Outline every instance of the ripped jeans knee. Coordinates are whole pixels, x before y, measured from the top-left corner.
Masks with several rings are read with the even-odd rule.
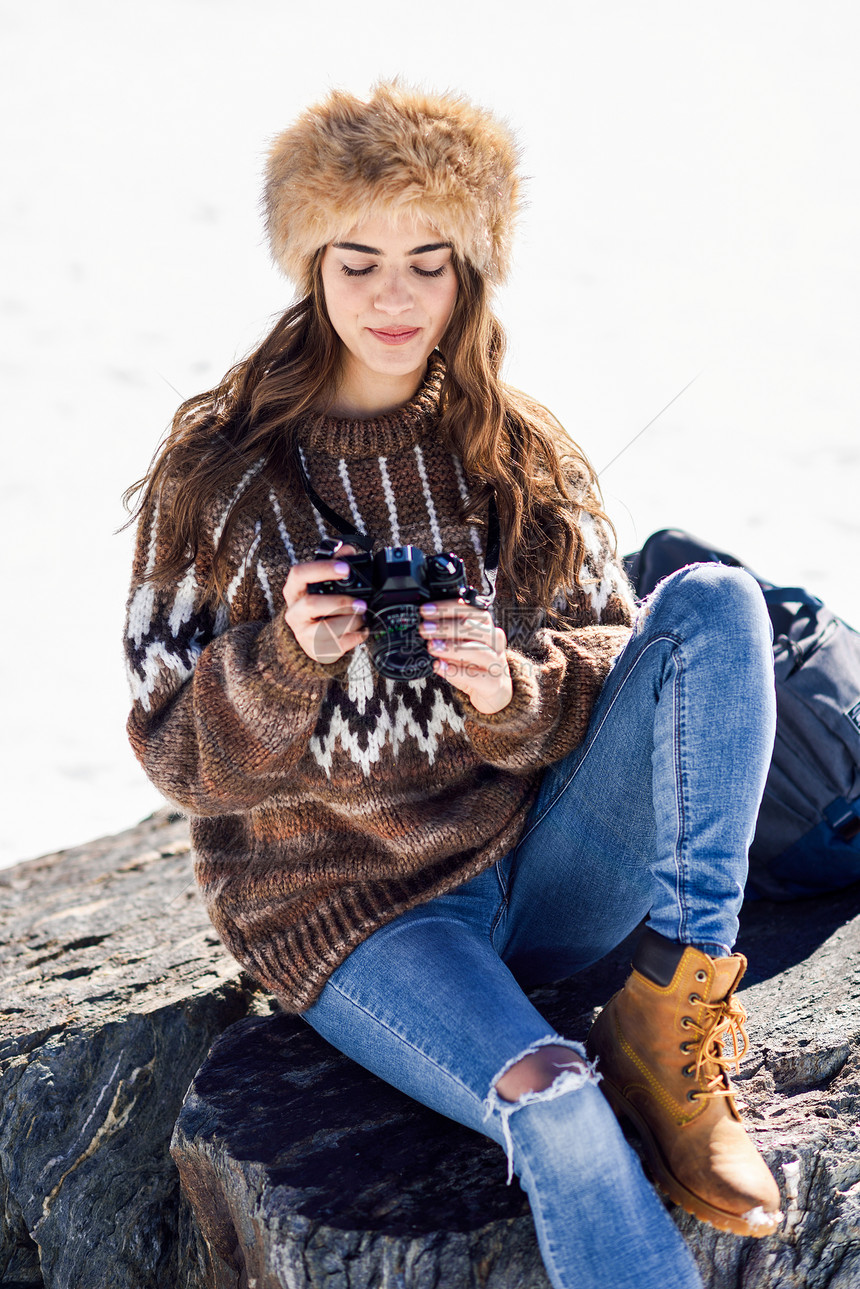
[[[484,1102],[484,1121],[489,1120],[495,1113],[499,1115],[508,1165],[507,1184],[511,1184],[514,1172],[514,1148],[510,1125],[511,1116],[525,1106],[554,1099],[565,1094],[579,1090],[587,1084],[599,1082],[602,1076],[597,1072],[595,1063],[588,1062],[583,1044],[562,1038],[555,1033],[537,1041],[505,1063],[492,1080],[490,1090]],[[514,1100],[506,1100],[498,1092],[498,1082],[516,1065],[545,1046],[555,1046],[567,1048],[579,1058],[560,1070],[549,1086],[539,1091],[527,1091]]]

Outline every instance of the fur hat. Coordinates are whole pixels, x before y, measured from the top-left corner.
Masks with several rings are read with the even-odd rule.
[[[428,222],[491,283],[501,283],[508,273],[514,221],[519,207],[518,147],[508,128],[484,110],[455,95],[433,95],[393,82],[377,84],[367,102],[339,90],[306,111],[275,140],[269,153],[264,197],[267,229],[273,260],[304,294],[310,293],[312,260],[318,249],[346,235],[351,228],[380,213]]]

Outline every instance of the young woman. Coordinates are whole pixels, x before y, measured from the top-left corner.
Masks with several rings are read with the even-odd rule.
[[[742,571],[695,565],[666,580],[636,614],[589,466],[546,409],[500,382],[504,339],[488,296],[506,274],[519,190],[516,147],[505,127],[466,101],[381,85],[367,103],[336,92],[277,138],[269,160],[266,202],[273,257],[298,287],[298,299],[258,349],[211,391],[185,403],[142,489],[140,528],[125,638],[134,703],[128,730],[150,779],[190,816],[197,880],[217,931],[238,962],[338,1048],[420,1101],[498,1141],[528,1194],[552,1285],[619,1289],[700,1285],[694,1262],[614,1117],[635,1123],[659,1187],[703,1220],[738,1234],[769,1235],[779,1222],[777,1186],[739,1121],[728,1079],[727,1038],[738,1056],[746,1043],[735,991],[746,962],[731,950],[775,722],[769,627],[758,587]],[[547,1024],[523,991],[581,970],[614,947],[646,918],[629,981],[603,1011],[585,1047]],[[460,556],[466,572],[446,585],[444,559],[424,587],[417,553]],[[348,559],[372,547],[376,581],[357,594]],[[380,606],[391,601],[401,618],[385,626]]]

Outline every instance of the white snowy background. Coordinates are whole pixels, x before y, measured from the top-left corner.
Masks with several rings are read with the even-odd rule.
[[[143,472],[180,399],[211,385],[263,335],[291,295],[268,261],[257,207],[267,140],[332,85],[363,93],[381,75],[462,91],[511,120],[521,139],[530,200],[521,225],[514,278],[498,301],[510,338],[507,378],[551,406],[602,472],[603,491],[623,552],[637,547],[654,528],[678,524],[736,553],[773,579],[806,584],[860,625],[860,376],[860,274],[857,142],[860,119],[860,8],[851,0],[749,0],[712,5],[682,0],[513,4],[439,0],[434,5],[263,0],[34,0],[0,3],[2,161],[0,298],[2,395],[2,864],[122,829],[160,804],[128,751],[121,632],[131,548],[119,494]],[[625,445],[695,376],[695,383],[625,452]]]

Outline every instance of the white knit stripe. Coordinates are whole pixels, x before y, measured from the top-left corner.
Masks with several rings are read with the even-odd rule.
[[[612,564],[612,577],[615,593],[624,605],[625,604],[631,613],[635,613],[637,606],[632,587],[623,569],[617,561]]]
[[[338,741],[352,762],[360,766],[365,778],[370,776],[372,766],[379,761],[383,749],[390,742],[392,756],[396,757],[401,745],[411,736],[426,755],[430,766],[435,760],[437,749],[447,727],[461,734],[465,727],[465,720],[443,694],[441,688],[435,692],[433,707],[425,734],[404,702],[401,693],[395,693],[393,707],[382,706],[375,728],[371,731],[363,730],[359,738],[350,728],[349,723],[339,704],[332,710],[329,728],[322,739],[315,734],[308,745],[317,762],[330,779],[334,753]]]
[[[321,538],[325,539],[328,535],[323,521],[316,508],[312,506],[315,521]],[[305,454],[300,445],[298,449],[306,476],[310,482],[310,473],[307,466],[307,462]]]
[[[442,540],[435,507],[427,476],[423,454],[420,445],[414,444],[414,450],[419,474],[421,479],[424,496],[429,518],[434,546],[436,553],[441,552],[443,548]]]
[[[379,457],[378,460],[385,499],[388,507],[392,533],[392,544],[398,546],[402,544],[400,534],[398,518],[394,494],[387,469],[387,461],[385,457]]]
[[[155,597],[155,587],[153,583],[143,583],[136,590],[129,606],[127,635],[138,648],[151,628]]]
[[[454,466],[461,498],[465,504],[469,504],[470,498],[461,463],[457,455],[452,453],[451,458]],[[473,546],[483,565],[483,552],[479,534],[474,525],[470,524],[469,529]]]
[[[233,578],[227,588],[225,597],[227,604],[231,605],[235,596],[247,575],[249,566],[256,554],[261,540],[261,523],[258,519],[255,524],[255,535]]]
[[[186,572],[176,591],[172,607],[168,619],[168,624],[172,633],[175,638],[184,624],[190,620],[196,604],[198,588],[195,568],[193,564]]]
[[[297,558],[296,552],[290,536],[284,522],[281,509],[277,499],[274,493],[270,491],[269,496],[281,540],[293,564],[299,562]]]
[[[275,608],[268,575],[262,563],[258,562],[257,567],[257,576],[264,593],[270,614],[274,617]]]
[[[339,458],[339,472],[351,512],[354,525],[360,532],[365,532],[365,525],[357,505],[347,468],[346,462],[344,458]]]
[[[188,662],[180,654],[168,651],[162,640],[155,640],[147,648],[141,663],[137,666],[128,665],[128,676],[133,702],[141,704],[146,711],[150,710],[150,698],[160,680],[165,680],[165,670],[175,673],[178,687],[193,674],[197,658],[202,651],[199,645],[192,643],[186,651],[193,661]]]
[[[154,583],[144,581],[136,590],[129,606],[127,635],[138,647],[150,629],[154,610],[155,592]],[[159,511],[159,503],[155,502],[153,509],[145,571],[146,575],[151,574],[155,565]]]
[[[222,513],[213,533],[213,543],[216,548],[221,538],[230,512],[250,481],[262,468],[265,460],[261,458],[248,469],[239,482]]]
[[[160,509],[159,504],[156,500],[153,507],[152,519],[148,549],[146,567],[146,575],[152,574],[155,564],[156,549],[158,525],[160,514]]]
[[[602,525],[598,526],[593,515],[581,510],[578,521],[586,552],[586,558],[583,564],[586,584],[581,587],[589,599],[598,621],[618,580],[617,574],[608,552],[607,537]]]
[[[374,669],[370,659],[366,644],[361,643],[352,652],[347,672],[348,692],[349,699],[356,707],[360,715],[364,714],[367,703],[373,695],[374,687]]]

